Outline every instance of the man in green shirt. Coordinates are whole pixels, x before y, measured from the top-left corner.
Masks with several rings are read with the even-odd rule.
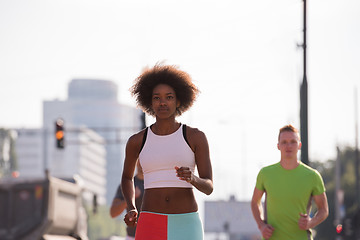
[[[280,162],[261,169],[258,175],[251,203],[252,213],[260,231],[264,239],[289,240],[298,240],[313,239],[311,232],[312,229],[326,219],[328,215],[328,204],[323,181],[321,175],[315,170],[299,161],[297,157],[297,152],[301,149],[301,145],[299,133],[297,129],[291,125],[287,125],[279,130],[278,142],[277,146],[281,154]],[[316,203],[317,211],[313,217],[310,217],[310,211],[312,201]],[[264,211],[262,211],[261,200],[265,192],[265,198]]]

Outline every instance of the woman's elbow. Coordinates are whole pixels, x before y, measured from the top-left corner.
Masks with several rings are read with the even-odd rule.
[[[213,191],[213,184],[211,180],[211,183],[210,183],[208,188],[205,192],[206,195],[210,195]]]

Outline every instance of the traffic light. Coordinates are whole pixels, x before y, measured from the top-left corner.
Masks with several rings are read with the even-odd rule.
[[[342,224],[338,224],[336,227],[336,230],[337,234],[341,234],[343,229],[343,228]]]
[[[63,149],[65,147],[64,136],[64,123],[63,119],[60,119],[60,118],[56,120],[55,125],[55,129],[56,147],[59,149]]]

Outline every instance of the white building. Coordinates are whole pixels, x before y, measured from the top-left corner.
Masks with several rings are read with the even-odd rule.
[[[67,180],[72,181],[76,178],[81,181],[85,189],[84,197],[87,202],[91,202],[94,195],[96,195],[99,204],[105,204],[106,188],[106,156],[105,143],[103,138],[92,130],[85,128],[80,128],[79,131],[67,134],[66,136],[69,142],[75,143],[63,149],[57,149],[56,146],[54,131],[45,131],[42,129],[18,129],[17,132],[16,148],[19,171],[19,176],[26,178],[34,178],[45,177],[45,171],[48,171],[50,175],[56,177]]]
[[[257,227],[257,225],[253,217],[251,209],[250,202],[236,201],[234,197],[231,197],[229,201],[205,201],[205,212],[204,227],[205,231],[206,239],[216,239],[239,240],[261,240],[261,235]]]
[[[143,115],[142,111],[135,108],[118,103],[118,87],[114,82],[102,80],[93,80],[75,79],[70,82],[68,90],[68,99],[64,101],[55,100],[53,101],[44,101],[43,106],[43,127],[49,131],[54,131],[55,122],[57,118],[62,118],[65,123],[65,135],[75,132],[82,126],[92,129],[104,138],[106,143],[106,180],[107,184],[106,189],[107,190],[106,199],[107,203],[110,204],[120,182],[126,142],[131,135],[144,127]],[[65,136],[65,149],[75,144],[68,141]]]
[[[15,147],[17,157],[18,161],[18,171],[21,177],[36,178],[41,177],[45,177],[44,149],[43,146],[43,131],[40,129],[16,129],[17,137]]]

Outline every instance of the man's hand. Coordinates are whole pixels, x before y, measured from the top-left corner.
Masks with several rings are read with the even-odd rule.
[[[311,219],[308,214],[306,214],[300,213],[300,218],[298,222],[299,228],[303,230],[307,230],[311,227],[309,227],[309,223],[311,220]]]
[[[260,230],[262,235],[265,239],[268,239],[272,236],[274,229],[270,224],[264,224],[261,228]]]

